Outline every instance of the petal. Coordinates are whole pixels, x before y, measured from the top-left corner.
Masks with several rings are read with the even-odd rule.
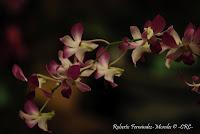
[[[59,66],[56,61],[52,60],[47,66],[46,64],[46,68],[48,72],[48,73],[52,75],[57,74],[57,70]]]
[[[171,68],[170,67],[171,62],[179,58],[183,53],[183,49],[181,48],[172,48],[174,49],[170,49],[167,54],[166,57],[165,65],[167,68]]]
[[[91,68],[87,69],[83,71],[82,71],[80,76],[84,77],[88,77],[94,73],[95,71],[95,69],[89,69]]]
[[[98,63],[97,62],[96,67],[95,79],[99,79],[100,77],[104,76],[107,70],[108,70],[108,66],[106,67],[102,66],[102,65]]]
[[[137,61],[142,57],[143,53],[144,53],[149,51],[149,48],[147,47],[141,46],[136,47],[133,51],[131,57],[132,55],[132,60],[136,67],[136,65]],[[149,45],[144,45],[147,46]]]
[[[75,54],[77,52],[78,48],[74,48],[73,46],[73,48],[69,47],[64,47],[63,56],[63,58],[68,58]]]
[[[67,86],[61,90],[61,92],[62,96],[66,98],[70,98],[70,97],[72,93],[72,89],[68,86]]]
[[[24,108],[25,112],[27,112],[29,114],[33,115],[37,115],[39,112],[38,108],[34,102],[30,100],[26,101],[26,103],[24,104]]]
[[[37,120],[25,120],[25,122],[29,128],[33,128],[38,122]]]
[[[17,78],[19,80],[23,81],[27,81],[27,79],[24,75],[23,71],[22,70],[18,65],[14,64],[12,68],[12,72],[16,79]]]
[[[36,116],[35,116],[25,113],[24,112],[20,110],[19,113],[20,118],[24,120],[32,120],[36,119]]]
[[[111,83],[114,83],[114,76],[118,76],[118,77],[122,75],[120,74],[122,74],[124,70],[120,68],[112,67],[110,69],[109,68],[107,72],[106,70],[106,73],[104,77],[105,79],[106,80]]]
[[[67,76],[73,79],[74,80],[75,80],[79,77],[80,73],[80,65],[72,65],[72,67],[71,65],[67,71]]]
[[[180,45],[182,42],[178,34],[173,27],[174,26],[172,26],[167,29],[170,29],[170,33],[169,31],[170,34],[174,39],[177,45]]]
[[[98,46],[98,44],[92,42],[86,41],[82,41],[80,47],[84,49],[86,50],[84,51],[90,52],[97,48]]]
[[[91,91],[91,88],[86,84],[79,81],[76,81],[76,87],[82,92],[86,92]]]
[[[77,52],[76,51],[75,55],[79,62],[83,62],[86,50],[82,48],[79,48]]]
[[[195,31],[193,39],[194,42],[199,44],[200,42],[200,27],[197,27],[199,28]]]
[[[42,120],[42,119],[38,121],[38,127],[44,131],[48,131],[47,121],[46,120]]]
[[[75,41],[80,42],[81,40],[84,29],[82,23],[77,23],[73,25],[71,29],[71,33],[73,38]]]
[[[80,45],[74,41],[70,36],[67,35],[61,38],[60,39],[60,40],[65,46],[73,48],[73,47],[77,47]]]
[[[62,65],[65,69],[68,69],[71,64],[72,64],[68,58],[64,58],[64,52],[61,50],[58,51],[58,56],[60,61]]]
[[[152,24],[152,28],[154,32],[155,33],[159,33],[163,31],[165,27],[166,23],[165,19],[161,16],[159,15],[158,15],[153,19]]]
[[[195,75],[193,76],[192,77],[193,82],[194,81],[198,81],[199,79],[199,77]]]
[[[200,45],[194,42],[190,42],[192,43],[189,43],[189,46],[193,54],[195,54],[199,56],[200,56]]]
[[[162,37],[162,43],[170,48],[176,48],[177,46],[176,41],[174,39],[169,33],[165,32],[162,36],[161,39]]]
[[[96,54],[98,56],[96,56],[100,64],[106,68],[107,66],[108,68],[109,59],[110,61],[110,56],[108,52],[102,47],[100,48],[99,49]]]
[[[194,33],[194,27],[192,23],[190,23],[187,27],[184,33],[184,37],[183,38],[186,42],[190,42],[192,40]]]
[[[140,39],[142,37],[141,34],[141,33],[138,27],[136,26],[131,26],[130,28],[131,34],[134,40],[135,39]]]
[[[182,56],[182,60],[184,63],[185,64],[190,65],[194,64],[195,60],[194,57],[191,52],[185,52]]]
[[[36,74],[34,74],[30,76],[27,83],[28,83],[28,86],[29,88],[34,90],[35,88],[39,87],[39,82],[38,78]]]

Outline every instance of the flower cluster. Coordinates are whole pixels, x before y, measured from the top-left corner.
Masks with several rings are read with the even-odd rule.
[[[137,62],[147,53],[160,54],[166,52],[166,67],[169,68],[172,61],[182,61],[183,63],[191,65],[195,62],[196,57],[200,55],[200,28],[196,28],[191,24],[189,24],[185,31],[183,38],[181,39],[173,27],[173,26],[166,27],[166,21],[162,16],[158,15],[151,21],[147,21],[144,26],[143,32],[141,32],[137,26],[130,26],[130,30],[132,37],[132,39],[125,37],[122,41],[112,42],[111,43],[103,39],[83,40],[82,37],[84,30],[83,25],[80,23],[73,25],[71,29],[71,35],[67,35],[59,39],[63,44],[63,49],[58,51],[58,56],[59,62],[53,60],[45,66],[49,76],[38,74],[32,74],[28,79],[24,74],[21,68],[15,64],[12,69],[13,75],[18,79],[27,83],[29,90],[29,96],[24,108],[24,112],[20,110],[20,117],[25,120],[26,124],[31,128],[37,124],[43,131],[48,131],[46,122],[54,116],[54,112],[43,113],[44,109],[53,95],[54,92],[60,89],[62,96],[69,99],[74,89],[83,92],[92,91],[89,85],[85,83],[85,79],[92,77],[98,79],[102,77],[113,87],[118,86],[114,79],[115,76],[120,77],[124,71],[124,69],[112,66],[117,62],[130,50],[133,50],[131,55],[133,63],[136,67]],[[34,101],[35,93],[36,89],[42,91],[43,95],[47,100],[39,111],[38,108],[33,101]],[[118,43],[120,49],[123,53],[113,61],[111,61],[110,54],[106,48]],[[46,90],[44,84],[49,82],[54,83],[55,87],[50,90]],[[199,85],[194,82],[191,84],[187,83],[187,85],[192,86],[195,91],[199,88]],[[96,53],[96,57],[89,59],[85,56],[89,53]]]

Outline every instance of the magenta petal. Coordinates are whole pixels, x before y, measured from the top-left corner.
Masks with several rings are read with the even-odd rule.
[[[24,106],[24,109],[26,113],[31,114],[37,114],[39,112],[38,108],[34,102],[30,100],[26,101],[26,102]]]
[[[193,76],[192,77],[193,82],[194,81],[198,81],[199,79],[199,77],[195,75]]]
[[[195,43],[200,43],[200,27],[198,27],[194,34],[194,35],[193,39]]]
[[[80,73],[80,65],[72,65],[72,67],[71,65],[67,71],[67,76],[73,79],[74,80],[75,80],[79,77]]]
[[[102,47],[100,48],[99,48],[96,54],[96,58],[97,57],[100,64],[104,65],[108,65],[110,57],[109,53]]]
[[[81,41],[82,36],[84,29],[82,23],[77,23],[73,25],[71,29],[71,33],[74,40],[77,41]]]
[[[64,88],[61,90],[61,92],[62,96],[66,98],[70,98],[70,97],[72,93],[72,89],[68,87]]]
[[[158,15],[153,19],[152,24],[152,28],[154,32],[155,33],[159,33],[163,31],[166,24],[166,22],[164,18],[162,16]]]
[[[189,43],[192,39],[194,34],[194,27],[192,23],[190,23],[187,27],[184,33],[184,40],[189,41]]]
[[[184,64],[190,65],[194,64],[195,61],[193,56],[191,52],[185,52],[182,56],[182,58],[181,56],[183,63],[184,61]]]
[[[37,75],[34,74],[30,76],[28,80],[28,87],[32,89],[34,89],[38,87],[39,87],[39,83]]]
[[[79,81],[77,81],[76,84],[77,88],[82,92],[86,92],[91,91],[91,88],[86,84]]]
[[[169,34],[170,33],[165,32],[162,37],[162,42],[167,46],[171,48],[176,48],[177,46],[175,39]]]
[[[14,64],[12,70],[12,72],[16,79],[17,78],[19,80],[23,81],[27,81],[27,79],[24,75],[23,71],[22,70],[18,65]]]
[[[59,66],[56,61],[52,60],[47,66],[46,64],[46,68],[49,74],[57,74],[57,70]]]

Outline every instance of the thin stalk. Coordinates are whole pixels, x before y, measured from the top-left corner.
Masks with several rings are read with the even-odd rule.
[[[111,66],[116,63],[125,55],[127,51],[124,51],[120,56],[109,64],[109,66]]]
[[[47,105],[49,103],[50,99],[49,97],[45,102],[41,108],[39,112],[41,113]],[[52,94],[60,87],[61,83],[60,82],[57,86],[52,89]]]

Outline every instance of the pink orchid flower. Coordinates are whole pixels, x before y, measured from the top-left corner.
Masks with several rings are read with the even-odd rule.
[[[47,83],[46,82],[46,80],[45,79],[38,76],[36,75],[38,74],[33,74],[28,78],[25,76],[22,70],[18,65],[14,64],[12,68],[12,72],[16,79],[20,80],[24,82],[27,82],[28,87],[30,90],[29,95],[28,93],[28,97],[30,94],[32,97],[36,97],[34,96],[35,94],[35,89],[38,88],[42,91],[44,96],[49,97],[50,97],[50,93],[49,93],[43,89],[43,84]]]
[[[80,90],[82,92],[86,92],[91,91],[91,88],[86,84],[80,81],[81,80],[80,75],[81,71],[80,73],[80,65],[73,65],[71,66],[70,66],[68,70],[66,72],[66,78],[67,79],[63,80],[62,85],[62,89],[61,94],[62,92],[63,97],[69,98],[73,89],[75,88]]]
[[[192,91],[197,92],[195,93],[200,93],[200,83],[197,81],[199,81],[199,77],[197,76],[192,76],[192,83],[186,82],[185,83],[190,87],[192,87]]]
[[[177,48],[172,49],[169,51],[168,52],[166,58],[166,65],[169,69],[172,61],[176,60],[183,61],[183,63],[190,65],[194,63],[195,61],[196,56],[200,56],[200,28],[196,28],[191,24],[189,24],[186,29],[183,37],[181,41],[180,37],[176,33],[172,34],[175,41],[179,43]]]
[[[65,47],[64,48],[64,57],[67,58],[72,57],[70,56],[75,55],[76,58],[81,62],[83,61],[85,53],[87,52],[91,52],[92,51],[98,47],[98,45],[90,41],[86,41],[82,40],[82,36],[84,29],[82,24],[80,23],[76,23],[78,24],[73,25],[71,29],[71,31],[72,39],[69,35],[63,36],[65,37],[60,38],[60,41],[64,43]]]
[[[38,125],[38,127],[44,131],[45,131],[49,132],[51,131],[48,131],[47,122],[47,120],[49,120],[55,115],[54,111],[46,113],[41,113],[36,105],[30,100],[29,100],[25,103],[24,108],[24,112],[22,111],[19,112],[19,115],[21,119],[25,120],[25,122],[29,128],[33,128],[37,123]]]
[[[97,54],[98,62],[96,64],[96,70],[97,68],[95,76],[96,80],[97,79],[104,76],[104,79],[110,83],[113,87],[116,87],[117,85],[114,81],[114,76],[118,76],[118,77],[122,75],[120,74],[122,74],[124,70],[120,68],[114,67],[110,67],[109,64],[110,56],[108,52],[103,48],[100,48],[97,53],[96,56]]]

